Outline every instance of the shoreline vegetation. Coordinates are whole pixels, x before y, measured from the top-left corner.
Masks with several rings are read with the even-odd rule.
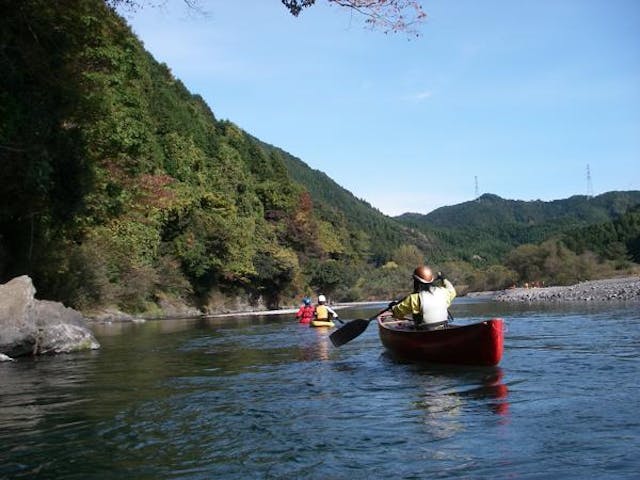
[[[514,288],[497,291],[473,292],[469,293],[464,297],[515,303],[534,302],[551,302],[555,303],[572,302],[640,302],[640,276],[630,276],[626,277],[586,281],[574,285],[524,288]],[[195,318],[210,319],[240,316],[262,316],[294,314],[299,307],[270,310],[258,310],[232,311],[216,313],[149,317],[140,317],[120,312],[109,312],[109,314],[89,317],[90,321],[98,323],[135,322],[142,322],[154,320],[165,320]],[[336,310],[357,306],[385,305],[386,301],[364,301],[359,302],[336,303],[331,306]]]

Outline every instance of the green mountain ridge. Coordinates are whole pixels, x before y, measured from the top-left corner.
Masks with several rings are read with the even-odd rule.
[[[609,192],[593,197],[578,195],[563,199],[548,201],[537,200],[533,201],[511,200],[505,199],[493,194],[485,194],[474,200],[451,206],[442,207],[424,215],[408,213],[395,217],[399,221],[425,225],[442,228],[479,227],[495,226],[503,223],[526,224],[530,225],[559,222],[566,224],[574,224],[604,222],[623,213],[640,202],[640,191],[626,191],[624,192]]]
[[[439,251],[440,247],[435,237],[427,232],[421,232],[407,226],[384,214],[364,200],[356,197],[349,191],[338,184],[322,171],[312,168],[300,159],[277,147],[261,142],[265,149],[278,152],[287,168],[289,174],[293,180],[302,185],[310,194],[312,199],[323,209],[337,215],[341,215],[348,219],[349,224],[365,232],[369,232],[372,245],[372,261],[379,265],[388,259],[390,249],[404,243],[414,244],[429,256]]]
[[[609,192],[593,197],[577,195],[564,199],[549,201],[535,201],[507,200],[493,194],[485,194],[475,200],[452,206],[441,207],[425,215],[408,213],[393,218],[409,227],[434,234],[449,247],[453,257],[469,258],[475,255],[495,262],[514,247],[527,243],[538,243],[550,237],[579,228],[609,222],[640,203],[640,191],[623,191],[619,192]]]

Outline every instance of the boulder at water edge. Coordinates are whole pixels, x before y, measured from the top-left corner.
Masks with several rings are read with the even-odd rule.
[[[0,353],[12,357],[27,355],[54,353],[66,353],[75,351],[100,348],[99,344],[86,325],[84,317],[80,313],[57,302],[36,300],[34,287],[31,279],[27,276],[20,276],[0,286]]]

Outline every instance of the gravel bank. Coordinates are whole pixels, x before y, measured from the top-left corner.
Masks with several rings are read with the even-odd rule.
[[[636,301],[640,302],[640,276],[590,281],[570,286],[538,288],[517,288],[496,292],[494,300],[504,302],[571,302],[575,301],[582,302]]]

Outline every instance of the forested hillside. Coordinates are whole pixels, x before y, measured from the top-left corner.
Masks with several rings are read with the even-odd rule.
[[[562,241],[573,251],[580,254],[586,251],[591,251],[612,261],[629,260],[640,264],[640,206],[636,206],[611,221],[568,231],[562,237]]]
[[[406,242],[429,246],[423,234],[408,236],[408,230],[357,199],[319,172],[315,172],[283,151],[260,142],[229,121],[220,121],[198,95],[192,95],[165,65],[155,62],[124,21],[100,0],[73,0],[68,2],[28,1],[2,3],[0,50],[0,174],[4,185],[0,195],[0,281],[22,274],[31,274],[42,298],[56,299],[80,308],[110,305],[133,311],[147,310],[164,302],[191,303],[207,309],[292,303],[301,295],[323,292],[337,299],[358,298],[363,294],[361,279],[371,277],[373,269],[388,262],[396,250],[416,252]],[[302,172],[312,173],[307,182],[297,176]]]
[[[365,201],[357,198],[350,192],[339,185],[324,173],[311,168],[304,162],[279,148],[262,143],[267,150],[277,152],[283,160],[292,179],[302,185],[309,193],[321,212],[333,216],[341,216],[345,218],[349,225],[363,232],[368,232],[371,239],[371,259],[374,263],[380,265],[390,259],[389,254],[401,244],[409,243],[416,246],[430,258],[436,257],[442,253],[442,247],[428,229],[422,232],[411,228],[385,215]]]
[[[320,220],[306,191],[291,180],[278,153],[266,154],[255,141],[230,122],[218,121],[202,99],[189,93],[166,66],[155,63],[122,20],[99,0],[78,0],[64,3],[32,0],[3,7],[1,50],[2,85],[0,102],[3,185],[0,212],[2,279],[24,273],[32,274],[42,297],[59,299],[79,307],[112,303],[127,309],[143,309],[164,294],[183,299],[192,295],[204,304],[217,292],[227,296],[246,293],[275,306],[283,294],[292,296],[311,282],[304,275],[309,262],[340,258],[341,264],[364,262],[368,246],[366,236],[351,235],[343,223]],[[322,271],[312,279],[322,286]]]

